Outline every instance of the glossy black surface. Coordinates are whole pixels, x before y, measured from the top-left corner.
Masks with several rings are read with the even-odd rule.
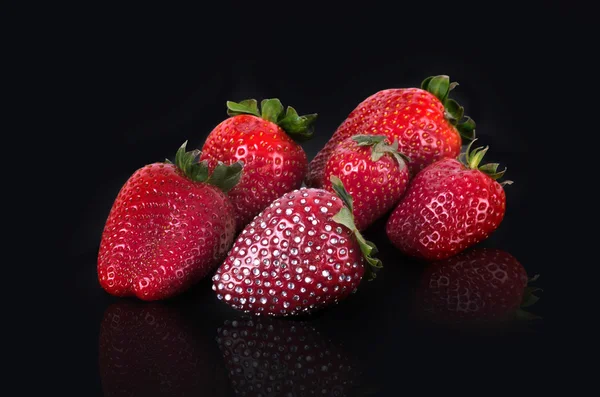
[[[66,355],[70,368],[55,378],[67,390],[86,396],[191,396],[280,395],[393,396],[436,393],[483,393],[531,389],[542,365],[531,365],[531,357],[543,357],[545,342],[544,319],[526,327],[448,327],[423,323],[414,319],[412,301],[425,265],[401,256],[386,239],[382,219],[364,234],[378,245],[384,268],[375,281],[362,283],[357,293],[337,306],[300,319],[249,320],[216,299],[207,278],[181,296],[165,302],[147,303],[111,297],[99,287],[96,272],[96,256],[104,222],[119,188],[136,168],[171,156],[184,139],[198,148],[212,128],[225,117],[225,100],[277,97],[302,113],[319,112],[315,138],[303,146],[311,159],[357,103],[380,89],[418,85],[425,76],[444,73],[460,83],[454,95],[478,124],[479,143],[491,146],[485,160],[508,166],[507,177],[516,183],[507,187],[507,214],[498,231],[477,247],[494,247],[511,253],[531,275],[542,274],[536,285],[544,288],[555,254],[539,243],[550,230],[540,230],[547,208],[539,204],[543,185],[537,177],[543,154],[534,151],[544,132],[534,114],[542,113],[543,105],[520,93],[540,70],[544,44],[531,48],[519,33],[520,21],[512,21],[513,36],[489,37],[485,46],[469,44],[469,54],[449,49],[447,40],[431,40],[418,33],[395,39],[396,28],[376,26],[386,37],[360,45],[349,32],[365,37],[361,29],[340,28],[337,40],[306,30],[300,35],[280,20],[271,28],[283,35],[273,51],[261,51],[262,46],[233,45],[234,33],[207,42],[216,32],[200,34],[194,46],[181,40],[161,41],[158,33],[136,39],[128,29],[97,37],[81,47],[75,37],[68,44],[84,61],[70,74],[62,70],[68,114],[64,133],[56,133],[53,143],[64,148],[73,142],[71,132],[87,140],[84,150],[69,150],[62,164],[71,165],[68,178],[57,178],[55,188],[70,192],[54,199],[63,210],[62,221],[57,223],[55,247],[66,253],[60,267],[67,297],[55,311],[65,329],[58,331],[65,340],[55,355]],[[547,318],[549,310],[544,296],[530,311]],[[492,33],[495,28],[482,23],[476,34]],[[283,52],[283,42],[304,50]],[[260,354],[255,363],[244,354]],[[270,342],[282,345],[276,355]],[[71,51],[60,60],[73,59]],[[250,345],[254,337],[263,341]],[[364,28],[373,32],[374,23]]]

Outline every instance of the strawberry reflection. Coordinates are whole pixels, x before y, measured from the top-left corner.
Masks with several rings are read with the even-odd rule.
[[[129,302],[122,302],[111,305],[105,312],[100,331],[99,356],[99,366],[104,396],[180,396],[209,394],[219,396],[219,390],[226,386],[226,375],[219,375],[209,344],[215,345],[210,337],[204,338],[193,331],[174,308],[158,304],[148,304]],[[219,384],[219,378],[224,381]]]
[[[228,369],[231,385],[238,396],[344,396],[351,395],[357,383],[356,379],[357,373],[356,366],[339,346],[333,343],[307,323],[263,317],[241,318],[232,321],[228,320],[218,331],[217,341]]]
[[[535,294],[541,289],[528,286],[529,279],[523,266],[509,253],[497,249],[477,248],[450,258],[430,264],[423,273],[415,296],[415,307],[417,315],[422,319],[435,323],[469,325],[495,325],[513,323],[515,319],[525,319],[530,320],[538,318],[523,309],[536,302],[538,298]]]

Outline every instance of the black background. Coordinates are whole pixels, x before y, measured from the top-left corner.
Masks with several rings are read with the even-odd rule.
[[[55,320],[49,328],[61,337],[60,348],[48,360],[60,355],[70,368],[51,380],[62,388],[85,395],[102,395],[98,358],[99,327],[106,307],[121,301],[107,295],[97,284],[95,262],[102,229],[115,195],[131,173],[143,165],[171,157],[182,142],[189,139],[189,147],[200,147],[210,130],[226,117],[225,100],[277,97],[302,113],[319,112],[314,140],[302,145],[311,159],[343,119],[362,100],[380,89],[416,86],[427,76],[445,73],[460,84],[453,95],[476,122],[480,145],[491,145],[486,159],[508,167],[506,177],[516,182],[507,188],[507,214],[498,231],[480,245],[503,249],[517,258],[531,275],[541,273],[539,285],[547,290],[533,312],[551,318],[549,288],[557,258],[550,248],[552,231],[539,226],[546,222],[549,203],[541,198],[548,180],[540,176],[540,166],[549,160],[544,145],[550,129],[547,101],[554,91],[546,82],[555,79],[556,56],[567,56],[557,45],[561,36],[559,18],[570,18],[572,9],[548,2],[542,10],[492,6],[479,10],[447,6],[422,10],[381,6],[329,11],[322,7],[225,6],[196,13],[163,14],[160,10],[54,10],[46,24],[24,31],[39,52],[23,71],[40,93],[34,99],[41,104],[38,119],[45,127],[36,129],[36,143],[53,153],[53,166],[64,171],[53,175],[47,202],[53,210],[51,259],[40,262],[45,270],[60,265],[60,287],[47,295],[53,304],[47,312]],[[407,318],[407,303],[422,266],[400,257],[386,240],[381,221],[365,234],[379,245],[385,268],[378,279],[363,286],[353,298],[308,320],[344,346],[361,365],[365,387],[376,395],[395,396],[410,390],[474,392],[533,388],[532,380],[542,375],[546,343],[544,323],[534,326],[534,332],[455,332],[419,328]],[[206,279],[186,294],[164,304],[190,321],[197,337],[210,344],[223,322],[238,315],[216,300]],[[220,365],[218,354],[205,358]],[[64,293],[67,298],[52,300],[53,296]]]

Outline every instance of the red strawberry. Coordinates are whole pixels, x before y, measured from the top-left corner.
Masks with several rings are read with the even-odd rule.
[[[428,320],[441,323],[459,323],[499,321],[513,319],[517,316],[532,318],[533,316],[519,308],[533,304],[538,299],[534,294],[539,288],[527,287],[528,279],[525,269],[512,255],[500,250],[483,248],[471,250],[451,258],[433,263],[425,270],[416,294],[416,309],[418,314]]]
[[[100,327],[99,350],[99,368],[104,396],[186,396],[196,394],[225,395],[227,380],[223,366],[215,366],[215,362],[218,358],[218,350],[212,350],[212,338],[203,339],[186,324],[183,318],[171,308],[154,303],[148,304],[127,302],[112,304],[106,311]]]
[[[325,190],[303,188],[289,193],[276,200],[260,214],[243,230],[224,263],[219,268],[213,278],[213,289],[217,292],[217,296],[235,308],[256,314],[281,315],[286,316],[310,311],[333,304],[347,297],[359,284],[365,271],[372,267],[381,267],[381,262],[371,257],[377,251],[373,244],[365,240],[355,227],[352,212],[352,199],[345,190],[338,178],[332,176],[332,182],[339,197]]]
[[[443,75],[427,78],[422,83],[421,88],[386,89],[373,94],[358,105],[338,128],[325,146],[310,163],[306,182],[309,187],[323,187],[327,180],[324,171],[328,160],[339,143],[355,134],[385,135],[390,142],[399,140],[399,151],[410,158],[409,165],[412,176],[422,168],[442,158],[455,158],[459,155],[462,142],[461,137],[470,140],[474,138],[475,122],[468,117],[462,122],[464,110],[455,100],[448,98],[448,94],[458,83],[449,83],[449,77]]]
[[[110,294],[118,296],[135,296],[144,300],[154,300],[167,298],[182,292],[205,276],[223,259],[234,238],[234,228],[233,207],[224,192],[234,186],[240,176],[241,164],[237,163],[231,166],[218,165],[209,177],[208,164],[194,162],[200,151],[185,152],[185,142],[176,153],[175,164],[157,163],[148,165],[135,172],[123,186],[114,203],[107,220],[102,237],[98,258],[98,275],[101,286]]]
[[[386,137],[382,135],[357,135],[341,142],[327,162],[325,169],[325,177],[329,180],[332,175],[337,176],[342,182],[354,200],[354,216],[358,230],[364,230],[376,220],[393,208],[407,188],[409,176],[405,161],[406,158],[397,151],[398,145],[397,139],[391,146],[385,142]],[[334,191],[331,185],[327,185],[326,190]]]
[[[236,230],[240,230],[271,202],[285,193],[300,187],[307,170],[307,160],[305,152],[294,140],[302,141],[312,138],[312,123],[316,120],[317,114],[299,116],[294,108],[290,107],[284,112],[281,102],[276,98],[261,101],[261,112],[259,113],[256,100],[250,99],[239,103],[227,102],[229,118],[217,125],[207,138],[202,150],[201,160],[208,160],[211,167],[220,161],[226,164],[230,164],[240,161],[244,163],[244,172],[239,183],[227,194],[235,207]]]
[[[354,390],[357,375],[356,367],[339,346],[327,340],[314,328],[307,323],[286,321],[269,318],[254,318],[228,321],[218,331],[217,341],[229,370],[230,383],[238,396],[345,396]]]
[[[488,148],[478,148],[470,152],[470,144],[466,152],[466,165],[455,159],[443,159],[427,167],[414,177],[405,195],[388,220],[386,230],[388,237],[394,245],[407,255],[432,260],[442,259],[452,256],[485,239],[498,227],[504,217],[506,201],[503,185],[513,183],[507,180],[501,184],[495,181],[506,171],[497,171],[498,164],[479,165]]]

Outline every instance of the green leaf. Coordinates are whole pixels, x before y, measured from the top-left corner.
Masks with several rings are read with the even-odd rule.
[[[357,230],[354,221],[353,215],[351,211],[345,206],[340,209],[340,211],[332,217],[335,222],[345,226],[353,232]]]
[[[278,123],[283,111],[283,106],[279,99],[274,98],[272,99],[266,99],[261,102],[261,115],[263,119],[270,121],[274,123]]]
[[[535,274],[533,277],[529,278],[528,283],[530,283],[534,282],[538,280],[540,276],[540,274]]]
[[[372,146],[381,142],[385,142],[386,136],[382,135],[372,135],[358,134],[360,135],[355,135],[351,138],[359,145],[357,146]]]
[[[292,107],[288,106],[284,117],[278,121],[278,125],[291,137],[295,140],[300,142],[309,140],[313,136],[314,130],[312,125],[317,120],[317,114],[311,114],[299,116],[296,110]]]
[[[385,142],[381,142],[373,146],[373,147],[371,151],[371,160],[375,162],[379,160],[382,156],[386,154],[385,146],[386,146]]]
[[[410,162],[410,158],[403,154],[399,152],[393,152],[392,154],[397,162],[399,166],[400,171],[401,170],[405,167],[408,162]]]
[[[217,165],[210,176],[206,182],[213,185],[217,187],[221,190],[226,193],[234,187],[239,181],[242,175],[243,163],[239,161],[238,162],[228,165],[221,163]]]
[[[542,317],[538,315],[536,315],[522,309],[517,309],[515,313],[515,316],[517,320],[522,321],[529,322],[542,319]]]
[[[339,178],[331,176],[332,187],[345,204],[332,218],[337,223],[345,226],[353,233],[364,257],[367,263],[365,267],[365,271],[368,279],[371,280],[375,278],[375,269],[382,267],[382,262],[374,256],[378,251],[374,243],[367,241],[357,229],[354,221],[354,217],[352,211],[352,197],[348,194]]]
[[[474,140],[476,135],[476,124],[470,117],[466,116],[466,120],[456,125],[458,131],[462,138],[468,141]]]
[[[208,163],[206,160],[204,160],[194,166],[192,179],[199,182],[203,182],[207,181],[208,177],[209,170]]]
[[[540,288],[536,287],[526,287],[524,293],[522,300],[521,306],[522,308],[529,307],[535,304],[535,303],[541,298],[534,294],[537,292],[541,292],[544,291]]]
[[[175,156],[175,164],[183,173],[186,177],[194,181],[202,182],[206,181],[208,173],[208,166],[206,160],[198,164],[198,159],[201,153],[197,148],[191,151],[186,151],[187,140],[178,150]]]
[[[186,140],[179,148],[176,153],[175,158],[175,163],[179,169],[184,170],[183,164],[186,152],[186,148],[188,141]]]
[[[444,103],[446,111],[446,118],[455,124],[463,118],[464,114],[464,108],[458,104],[455,100],[451,99],[447,99]]]
[[[450,85],[449,76],[445,75],[436,76],[430,77],[424,80],[421,85],[421,88],[429,92],[435,96],[444,104],[449,92]]]
[[[365,266],[366,274],[368,280],[373,280],[376,276],[376,270],[383,267],[382,263],[380,259],[374,257],[378,252],[378,251],[374,243],[366,240],[364,238],[360,232],[356,231],[355,234],[358,243],[362,253],[368,265],[369,266]]]
[[[394,141],[392,145],[389,145],[383,140],[387,137],[383,136],[373,136],[377,139],[373,140],[369,140],[367,135],[360,135],[353,137],[354,141],[358,136],[359,147],[361,144],[361,142],[367,142],[362,145],[363,147],[373,141],[377,143],[373,146],[371,154],[371,160],[375,162],[379,160],[383,155],[388,154],[393,156],[396,160],[401,171],[405,167],[407,162],[410,162],[410,159],[406,156],[398,151],[398,142],[397,137]]]
[[[230,101],[226,103],[228,109],[227,114],[230,116],[234,116],[242,114],[250,114],[255,116],[260,117],[260,114],[258,110],[257,103],[256,99],[247,99],[238,103]]]
[[[420,89],[427,90],[429,83],[433,78],[435,76],[430,76],[428,77],[422,81]]]
[[[197,149],[190,151],[186,151],[187,141],[185,141],[180,147],[176,153],[175,159],[175,163],[177,167],[183,171],[185,175],[189,176],[190,174],[192,165],[196,162],[198,155],[199,157],[200,151]]]
[[[497,173],[497,169],[499,165],[499,163],[488,163],[484,165],[483,164],[480,168],[479,166],[479,170],[487,174],[493,174]]]
[[[487,152],[489,148],[488,146],[484,147],[479,147],[473,150],[469,159],[468,158],[469,163],[469,167],[472,169],[478,169],[480,163]]]
[[[479,147],[472,149],[473,145],[477,139],[470,142],[466,149],[464,157],[467,167],[471,169],[478,169],[480,163],[488,149],[488,147]]]
[[[351,195],[347,192],[341,180],[337,176],[333,175],[330,177],[330,181],[332,184],[332,188],[336,193],[342,200],[346,206],[350,211],[351,215],[353,212],[353,199]]]
[[[495,180],[497,180],[504,176],[504,175],[506,171],[506,167],[504,170],[497,172],[492,173],[488,173],[484,171],[484,173],[490,177]],[[512,181],[505,181],[504,185],[508,184],[509,185],[513,183]],[[481,169],[483,167],[480,167],[480,171]]]
[[[421,84],[421,88],[435,95],[443,104],[445,108],[445,116],[457,129],[462,137],[467,140],[473,140],[475,137],[475,122],[470,118],[468,116],[466,121],[459,124],[464,116],[464,108],[461,106],[454,100],[448,97],[449,93],[459,85],[457,82],[449,82],[449,77],[445,75],[427,77]]]
[[[506,168],[501,171],[496,171],[499,165],[498,163],[494,163],[479,165],[489,148],[488,146],[484,147],[479,147],[472,149],[473,144],[478,139],[473,139],[468,145],[465,152],[459,156],[460,160],[465,164],[465,166],[471,169],[477,169],[495,180],[500,179],[506,173]],[[512,184],[512,181],[506,181],[501,183],[502,186]]]

